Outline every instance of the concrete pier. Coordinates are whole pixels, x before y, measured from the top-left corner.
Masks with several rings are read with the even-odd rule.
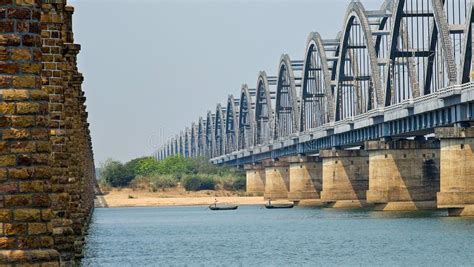
[[[289,188],[288,199],[293,201],[297,201],[311,199],[319,199],[322,188],[322,162],[319,158],[315,157],[291,157],[289,160],[290,164],[289,179]]]
[[[287,161],[276,160],[264,162],[265,172],[265,187],[264,198],[267,199],[277,200],[278,199],[288,199],[289,183],[289,164]]]
[[[248,193],[259,194],[263,194],[265,191],[265,169],[262,164],[256,164],[252,165],[245,165],[246,175],[246,192]]]
[[[368,188],[369,161],[367,152],[362,150],[327,150],[319,152],[322,159],[322,177],[323,182],[321,196],[321,201],[326,202],[328,206],[336,208],[359,208],[367,205],[366,198],[366,192]]]
[[[369,153],[369,189],[367,192],[367,202],[375,204],[375,209],[380,210],[409,210],[432,209],[436,209],[436,195],[439,190],[439,141],[427,141],[422,137],[415,140],[379,141],[370,141],[365,143],[365,148]]]
[[[450,216],[474,216],[474,128],[464,128],[452,127],[450,128],[440,128],[436,129],[436,135],[440,140],[441,144],[440,153],[441,166],[440,167],[440,191],[437,196],[438,204],[438,208],[448,208]]]

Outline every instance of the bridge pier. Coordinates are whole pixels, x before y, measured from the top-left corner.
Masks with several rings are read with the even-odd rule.
[[[322,159],[322,177],[323,182],[321,196],[321,201],[327,203],[328,206],[336,208],[359,208],[367,205],[366,198],[366,192],[368,188],[368,177],[369,171],[368,152],[361,150],[322,150],[319,155]]]
[[[263,194],[265,191],[265,168],[261,165],[263,164],[255,164],[253,165],[245,165],[244,167],[246,171],[246,192],[248,193]]]
[[[367,202],[375,204],[375,209],[380,210],[405,210],[436,209],[436,194],[439,190],[439,143],[436,141],[428,141],[422,140],[403,140],[384,142],[386,141],[370,141],[365,143],[365,149],[369,151],[369,189],[367,192]]]
[[[322,163],[320,159],[316,157],[291,157],[289,160],[290,164],[289,179],[289,188],[288,199],[294,201],[309,199],[319,199],[322,186]]]
[[[272,160],[264,162],[265,170],[265,187],[264,198],[267,199],[277,200],[278,199],[288,199],[289,183],[289,164],[287,161],[277,160]]]
[[[464,128],[452,127],[450,128],[440,128],[436,129],[436,134],[441,143],[440,156],[441,165],[440,166],[440,191],[437,196],[438,202],[438,208],[448,208],[450,216],[474,216],[474,128]]]

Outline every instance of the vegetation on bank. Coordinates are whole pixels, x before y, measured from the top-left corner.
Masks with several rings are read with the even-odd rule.
[[[159,161],[152,157],[145,157],[134,159],[128,162],[124,163],[110,159],[101,165],[100,176],[103,186],[120,187],[130,187],[153,191],[162,190],[176,187],[180,185],[188,191],[211,190],[216,190],[221,189],[235,191],[245,190],[246,183],[245,174],[242,170],[238,170],[226,167],[219,167],[209,163],[207,159],[203,158],[186,158],[179,156],[173,156],[164,160]]]

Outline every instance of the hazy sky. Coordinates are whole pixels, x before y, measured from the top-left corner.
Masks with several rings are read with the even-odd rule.
[[[324,38],[333,39],[342,28],[347,7],[350,1],[338,0],[234,1],[228,0],[201,1],[197,0],[69,0],[75,7],[74,26],[76,42],[82,44],[82,51],[79,57],[79,66],[85,77],[84,89],[86,93],[96,164],[110,157],[122,161],[145,155],[151,155],[164,140],[189,126],[201,116],[205,117],[207,110],[215,110],[217,102],[225,102],[229,94],[239,95],[241,84],[246,83],[255,89],[258,72],[263,69],[270,75],[275,75],[281,54],[288,53],[292,59],[303,60],[307,36],[312,31],[318,31]],[[381,6],[382,0],[363,0],[366,9],[375,9]]]

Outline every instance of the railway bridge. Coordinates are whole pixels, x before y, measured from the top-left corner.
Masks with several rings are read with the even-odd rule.
[[[474,83],[472,50],[473,46],[473,2],[464,0],[386,0],[378,10],[366,10],[361,2],[351,2],[343,19],[343,29],[333,38],[326,39],[316,32],[309,33],[304,56],[295,60],[285,54],[281,56],[275,73],[259,72],[255,87],[244,84],[237,97],[230,95],[225,104],[219,104],[159,149],[155,157],[162,159],[174,155],[189,157],[208,157],[212,163],[244,167],[247,171],[247,192],[264,193],[265,198],[295,200],[316,199],[332,207],[359,207],[369,205],[382,210],[437,208],[448,208],[451,215],[474,215]]]

